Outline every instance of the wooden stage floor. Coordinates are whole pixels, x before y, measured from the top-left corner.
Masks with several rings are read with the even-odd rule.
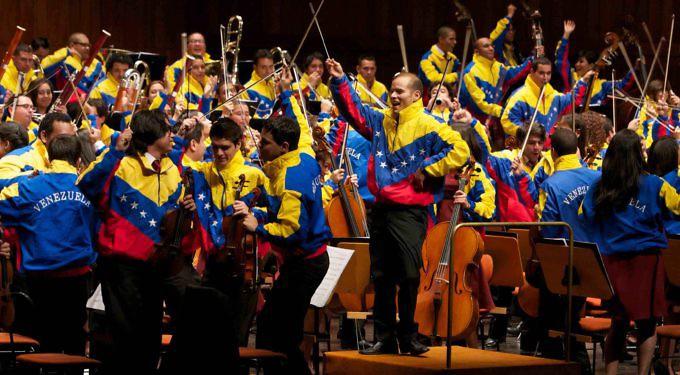
[[[388,355],[367,356],[358,354],[357,350],[349,351],[342,351],[326,352],[324,359],[324,374],[328,375],[363,374],[386,375],[397,374],[401,375],[430,374],[510,374],[535,375],[549,374],[554,375],[576,375],[580,373],[578,364],[529,356],[525,356],[494,351],[474,349],[456,346],[452,347],[452,369],[446,369],[446,346],[441,347],[431,347],[430,351],[419,357],[408,356]]]

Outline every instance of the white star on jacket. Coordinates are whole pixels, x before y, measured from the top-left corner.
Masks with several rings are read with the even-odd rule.
[[[156,223],[158,223],[153,219],[152,218],[149,222],[150,227],[156,227]]]
[[[123,195],[119,198],[120,202],[126,202],[127,200],[127,196],[125,195]]]
[[[131,208],[134,210],[136,210],[139,204],[137,202],[133,202],[131,205]]]
[[[202,201],[205,199],[205,195],[202,193],[201,192],[198,196],[198,199]]]

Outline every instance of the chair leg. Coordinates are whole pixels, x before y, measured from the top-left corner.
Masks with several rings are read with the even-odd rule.
[[[597,342],[593,342],[593,357],[592,370],[592,374],[595,374],[596,369],[596,365],[597,347]]]

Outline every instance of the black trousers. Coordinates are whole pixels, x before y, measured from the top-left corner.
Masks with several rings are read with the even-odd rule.
[[[329,263],[328,253],[324,253],[318,257],[307,259],[292,257],[286,259],[280,269],[279,277],[275,282],[264,306],[257,319],[257,326],[256,347],[285,353],[288,357],[287,366],[281,373],[296,374],[309,374],[310,370],[299,347],[303,339],[304,321],[312,296],[323,279],[328,269]]]
[[[26,287],[25,291],[32,301],[31,312],[29,320],[31,324],[24,326],[19,332],[24,333],[39,340],[42,352],[60,352],[77,355],[84,355],[85,351],[86,335],[84,328],[87,316],[86,309],[86,303],[89,295],[88,286],[89,274],[71,277],[45,277],[30,275],[24,277]]]
[[[164,300],[173,319],[180,320],[179,313],[187,286],[199,284],[199,278],[188,258],[178,274],[171,277],[163,277],[147,262],[125,259],[100,257],[98,270],[102,281],[102,292],[113,340],[113,355],[110,363],[105,363],[105,373],[110,374],[149,374],[155,371],[158,363],[160,352],[163,305]]]
[[[371,265],[371,271],[375,289],[375,303],[374,307],[375,335],[377,340],[394,340],[396,331],[398,338],[408,340],[417,333],[417,325],[414,318],[422,261],[421,248],[427,231],[427,212],[425,207],[375,205],[372,210],[372,221],[370,245]],[[398,299],[400,321],[398,327],[396,323],[396,312],[395,297],[399,286]]]

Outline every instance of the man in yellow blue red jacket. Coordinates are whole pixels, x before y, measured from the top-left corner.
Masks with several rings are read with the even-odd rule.
[[[270,180],[266,195],[267,212],[257,212],[256,216],[248,212],[244,206],[234,214],[247,214],[244,220],[244,227],[271,243],[273,250],[285,257],[278,278],[274,283],[271,293],[258,317],[257,347],[285,353],[288,361],[285,373],[310,374],[307,363],[299,347],[303,337],[304,319],[312,296],[325,275],[329,264],[326,243],[332,236],[327,225],[321,200],[322,180],[319,165],[313,156],[299,149],[298,144],[301,137],[301,129],[294,119],[283,116],[268,119],[261,134],[261,159],[266,162],[264,172]]]
[[[549,83],[552,72],[552,63],[547,58],[541,57],[533,61],[530,74],[526,79],[524,85],[516,91],[508,100],[502,114],[501,121],[504,132],[508,135],[514,136],[519,128],[531,122],[534,110],[538,105],[538,112],[535,119],[535,124],[541,124],[549,136],[559,118],[571,108],[572,95],[576,95],[575,100],[575,105],[580,105],[587,88],[586,80],[593,75],[593,70],[586,73],[576,84],[570,93],[564,94],[557,92]],[[545,86],[544,93],[541,103],[538,103],[541,91]],[[545,142],[547,148],[550,142]]]
[[[197,110],[202,113],[206,113],[211,109],[218,83],[217,76],[207,76],[205,70],[205,61],[201,58],[195,58],[191,63],[189,72],[187,72],[186,78],[179,90],[178,95],[184,103],[189,103],[185,106],[189,110]]]
[[[469,149],[458,133],[425,112],[422,101],[423,85],[418,77],[409,73],[401,73],[392,80],[390,97],[391,108],[380,110],[362,104],[339,64],[330,58],[327,65],[332,76],[331,85],[335,101],[342,116],[365,138],[371,142],[371,153],[368,163],[368,186],[376,199],[371,215],[371,267],[376,289],[375,318],[377,343],[370,348],[363,350],[363,354],[396,353],[398,339],[401,351],[419,355],[429,349],[416,340],[417,328],[414,316],[422,260],[421,251],[427,228],[428,206],[440,200],[443,194],[443,182],[441,178],[466,163],[470,155]],[[395,298],[397,285],[399,286],[399,312],[400,320],[397,327]]]
[[[29,325],[20,332],[40,340],[41,347],[52,352],[61,352],[77,355],[85,355],[86,334],[84,328],[91,266],[97,258],[93,248],[95,217],[94,206],[79,189],[76,184],[81,148],[78,138],[73,135],[62,135],[52,140],[47,149],[52,162],[50,168],[34,176],[26,176],[18,182],[4,188],[0,193],[0,213],[3,225],[17,229],[21,243],[20,250],[20,271],[28,294],[32,301],[32,312]],[[66,231],[58,223],[70,225]]]
[[[206,44],[204,36],[199,33],[193,33],[188,36],[187,43],[187,54],[194,57],[201,57],[205,62],[212,61],[210,56],[206,51]],[[166,86],[169,92],[173,89],[175,83],[182,73],[185,66],[186,57],[184,56],[166,68],[164,75]]]
[[[80,70],[84,68],[82,65],[88,57],[90,53],[90,43],[88,37],[82,33],[74,33],[69,37],[67,46],[56,51],[51,55],[44,58],[41,63],[45,76],[50,77],[53,84],[57,90],[61,90],[67,84],[69,75],[74,75]],[[84,67],[88,70],[85,75],[76,88],[84,91],[88,91],[100,77],[103,71],[102,63],[95,58],[89,67]]]
[[[33,49],[29,44],[20,43],[17,47],[11,60],[0,82],[0,85],[6,89],[17,95],[27,91],[30,84],[34,80],[42,77],[40,71],[32,69],[33,59]]]
[[[598,59],[598,55],[592,51],[578,51],[577,60],[574,66],[575,70],[571,70],[569,59],[569,38],[575,27],[574,21],[568,20],[564,22],[564,30],[562,38],[558,43],[555,54],[555,67],[562,81],[563,88],[563,92],[570,91],[575,82],[589,71],[593,69]],[[608,95],[612,95],[612,87],[619,90],[627,91],[633,88],[634,82],[634,72],[628,71],[622,79],[613,81],[606,79],[598,78],[592,82],[593,86],[591,90],[590,106],[602,106],[608,102]]]
[[[384,84],[376,80],[375,76],[377,71],[377,66],[375,57],[370,55],[361,55],[358,59],[358,61],[356,69],[358,74],[357,79],[360,84],[383,102],[381,103],[388,103],[388,94],[387,89]],[[367,103],[376,106],[375,100],[370,97],[363,88],[357,88],[357,91],[363,103]]]
[[[107,59],[106,64],[106,79],[100,81],[95,84],[90,97],[92,99],[102,99],[107,106],[113,106],[115,102],[120,83],[126,71],[131,67],[132,63],[131,59],[127,56],[118,54],[114,54]]]
[[[444,83],[452,84],[458,81],[458,72],[461,63],[458,59],[452,52],[456,44],[456,31],[447,26],[442,26],[437,31],[437,35],[438,41],[421,58],[419,63],[418,76],[422,82],[426,91],[429,92],[430,86],[439,83],[444,76]],[[447,60],[451,60],[445,72],[443,71],[447,65]]]
[[[164,299],[171,315],[175,320],[187,286],[198,284],[198,277],[191,263],[194,247],[192,235],[183,238],[181,270],[175,275],[169,276],[154,266],[155,245],[161,242],[161,223],[167,211],[178,207],[180,201],[187,210],[196,210],[191,194],[184,195],[180,173],[180,152],[173,152],[170,129],[162,112],[145,110],[134,115],[129,129],[113,136],[111,144],[81,175],[78,186],[92,202],[96,202],[102,214],[102,224],[98,232],[99,268],[101,272],[103,298],[113,334],[114,357],[109,363],[112,373],[154,372],[158,362],[161,334],[162,303]],[[126,152],[130,144],[132,149]]]
[[[502,106],[499,102],[505,90],[526,76],[529,72],[531,65],[531,58],[525,60],[523,64],[514,67],[504,65],[494,59],[494,53],[495,49],[490,39],[486,38],[481,38],[475,42],[475,49],[472,61],[465,69],[460,98],[461,105],[471,112],[475,118],[483,122],[490,116],[497,118],[501,117]]]
[[[509,4],[507,8],[507,16],[499,20],[490,35],[489,38],[493,44],[496,55],[496,59],[504,65],[510,67],[519,66],[521,59],[517,56],[515,40],[515,34],[516,32],[513,26],[512,21],[517,8],[514,4]]]
[[[270,76],[270,79],[259,82],[247,90],[248,99],[258,102],[255,118],[266,118],[271,115],[276,97],[276,89],[274,83],[274,78]],[[244,86],[248,87],[263,78],[270,74],[274,71],[274,66],[273,57],[269,51],[264,49],[260,49],[255,54],[253,61],[253,69],[250,80]]]

